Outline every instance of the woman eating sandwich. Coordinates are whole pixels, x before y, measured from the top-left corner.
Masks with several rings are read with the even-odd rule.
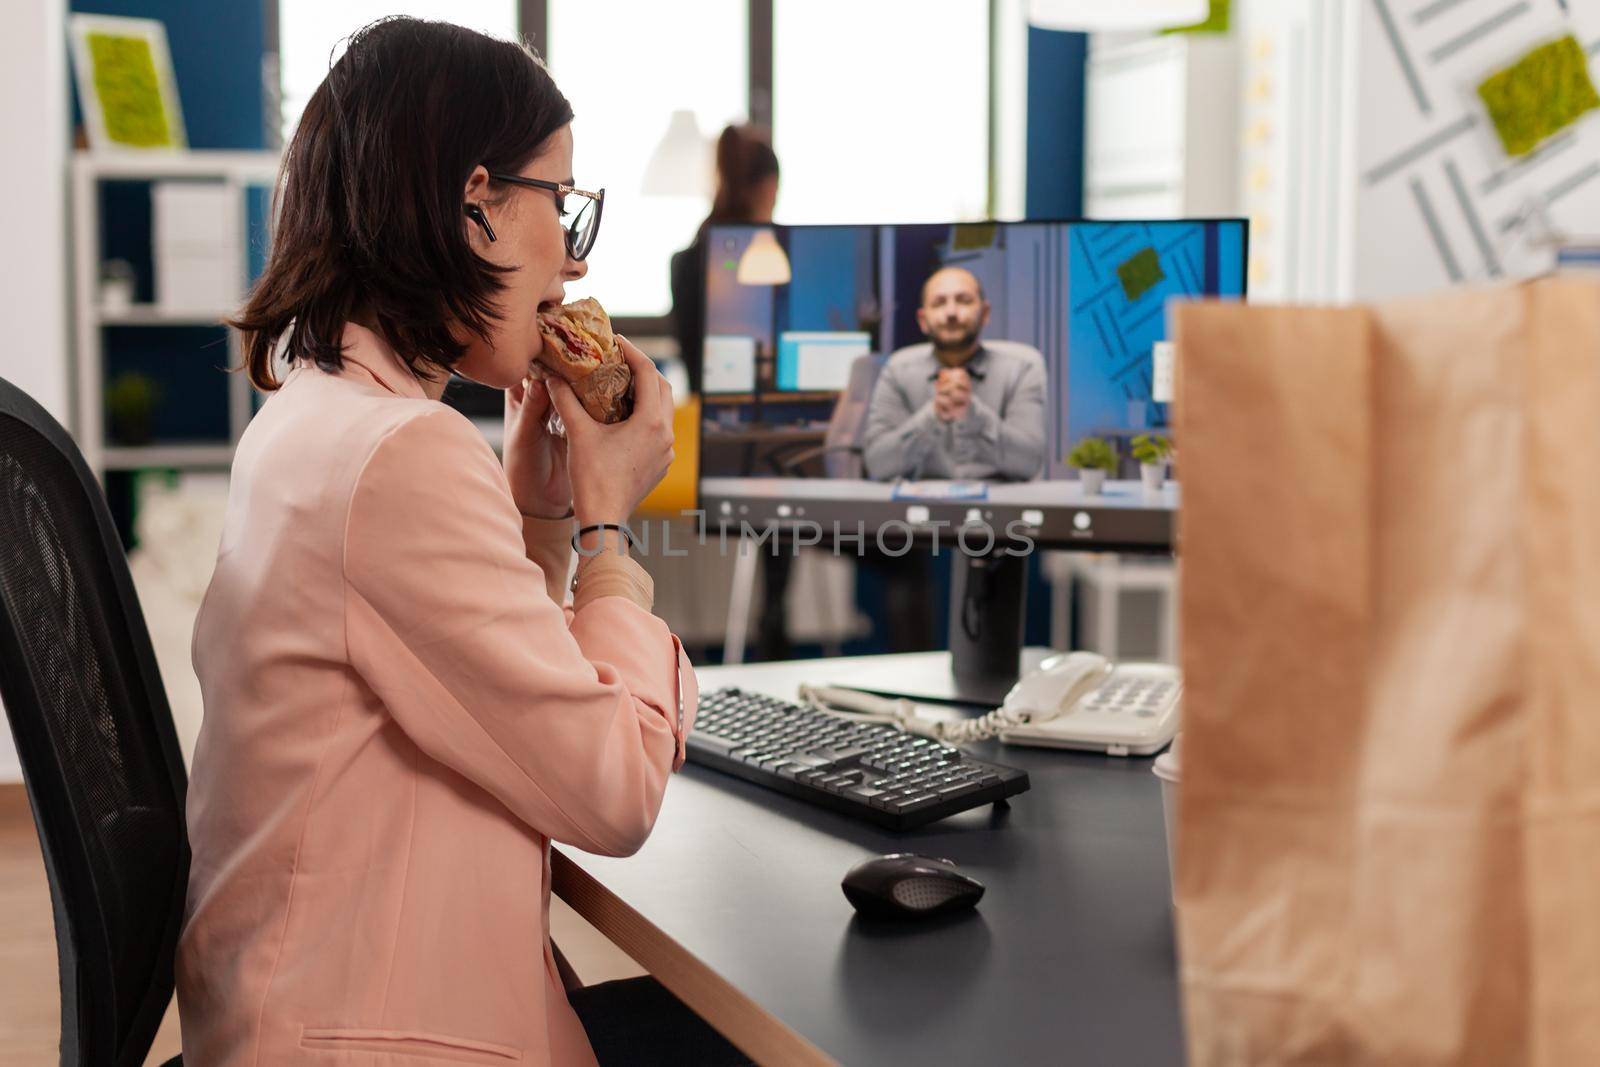
[[[266,269],[236,318],[252,383],[271,395],[238,444],[217,567],[194,629],[194,662],[206,706],[187,798],[192,867],[177,966],[184,1060],[209,1065],[308,1063],[740,1063],[744,1058],[651,978],[567,991],[547,930],[551,842],[616,856],[634,853],[650,832],[696,711],[696,679],[676,639],[651,612],[651,580],[628,554],[627,517],[666,471],[672,455],[670,390],[646,356],[612,331],[597,303],[563,308],[566,283],[583,277],[598,231],[604,195],[574,187],[572,108],[529,49],[450,25],[395,18],[359,31],[311,99],[284,156],[274,243]],[[507,392],[503,464],[468,420],[439,401],[451,372]],[[567,602],[574,543],[582,549]]]

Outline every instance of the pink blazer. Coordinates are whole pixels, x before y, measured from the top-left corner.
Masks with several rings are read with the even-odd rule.
[[[650,613],[650,581],[635,562],[608,555],[580,562],[572,607],[562,609],[571,523],[521,519],[496,456],[468,419],[425,396],[417,380],[371,331],[350,325],[343,373],[299,366],[251,423],[238,447],[217,567],[196,623],[192,653],[205,705],[188,794],[188,832],[194,856],[176,974],[185,1062],[208,1067],[288,1064],[593,1064],[593,1055],[555,969],[547,931],[551,840],[612,856],[636,852],[650,831],[695,712],[694,672],[668,627]]]

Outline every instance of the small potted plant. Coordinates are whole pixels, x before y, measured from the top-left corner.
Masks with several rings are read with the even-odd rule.
[[[1140,464],[1142,484],[1146,489],[1159,490],[1164,486],[1167,462],[1171,452],[1171,444],[1167,438],[1158,434],[1142,434],[1133,438],[1131,450],[1133,456]]]
[[[146,443],[151,439],[153,413],[161,398],[161,389],[151,377],[137,372],[124,372],[107,383],[105,399],[112,438],[122,444],[137,445]]]
[[[1084,439],[1077,444],[1067,458],[1068,465],[1078,470],[1083,492],[1087,495],[1100,495],[1106,477],[1116,470],[1117,459],[1111,447],[1102,439],[1091,437]]]

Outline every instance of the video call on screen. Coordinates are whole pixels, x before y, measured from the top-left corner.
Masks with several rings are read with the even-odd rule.
[[[1004,383],[1028,379],[1018,368],[1043,361],[1042,404],[1027,407],[1043,449],[1038,465],[1011,480],[1068,478],[1065,457],[1075,442],[1089,436],[1120,438],[1167,427],[1170,411],[1152,397],[1152,347],[1167,336],[1167,305],[1172,299],[1243,298],[1247,235],[1243,220],[1120,221],[772,227],[790,270],[788,283],[772,284],[771,256],[764,271],[747,254],[761,226],[715,226],[708,232],[701,473],[708,477],[884,478],[916,472],[863,469],[863,433],[876,389],[889,388],[917,394],[923,366],[938,368],[917,315],[926,281],[941,268],[960,267],[975,279],[990,309],[977,341],[990,353],[972,389],[1005,406]],[[901,409],[884,396],[877,431],[885,432],[883,413]],[[1012,436],[1031,441],[1032,426]]]

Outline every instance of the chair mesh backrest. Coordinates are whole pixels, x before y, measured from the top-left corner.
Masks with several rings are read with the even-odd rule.
[[[99,490],[72,443],[44,411],[12,386],[0,381],[0,692],[17,746],[45,856],[55,908],[62,991],[62,1063],[142,1063],[172,992],[173,956],[190,861],[183,812],[186,779],[170,714],[123,554]]]

